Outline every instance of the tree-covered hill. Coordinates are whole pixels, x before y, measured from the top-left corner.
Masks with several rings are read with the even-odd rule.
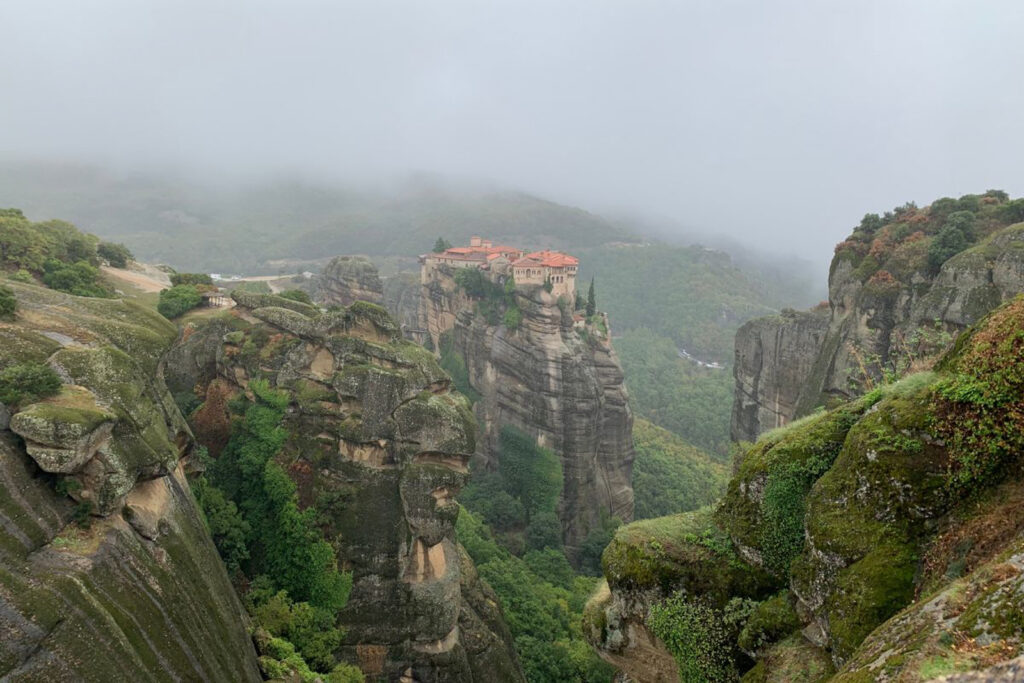
[[[59,215],[90,232],[126,243],[142,261],[163,263],[192,270],[220,272],[272,272],[329,255],[363,253],[378,256],[400,255],[413,256],[428,249],[441,234],[454,243],[468,242],[469,235],[478,234],[531,247],[564,248],[599,245],[609,241],[634,239],[628,232],[593,214],[519,192],[450,186],[438,181],[418,179],[388,190],[361,190],[340,184],[269,180],[235,185],[207,184],[166,175],[119,174],[92,167],[8,163],[0,165],[0,205],[20,206],[36,221]]]

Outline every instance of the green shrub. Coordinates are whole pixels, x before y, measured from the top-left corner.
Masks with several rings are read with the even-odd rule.
[[[1020,297],[992,313],[966,340],[959,340],[954,350],[955,357],[944,363],[954,372],[938,384],[937,430],[946,442],[951,455],[950,486],[957,494],[969,494],[999,480],[1009,466],[1019,459],[1024,449],[1024,319],[1024,297]]]
[[[187,285],[212,285],[213,283],[210,275],[203,273],[174,273],[170,275],[170,279],[172,286]]]
[[[200,305],[202,301],[202,297],[194,285],[176,285],[160,292],[157,308],[158,312],[166,318],[173,319]]]
[[[511,331],[519,330],[522,320],[522,313],[518,307],[509,307],[504,314],[503,323],[506,328]]]
[[[765,646],[777,642],[800,628],[800,622],[790,601],[788,591],[783,591],[758,604],[754,609],[739,635],[737,641],[740,648],[747,652],[753,653]]]
[[[313,302],[309,295],[304,291],[299,289],[293,289],[280,292],[278,296],[291,300],[312,305]]]
[[[106,298],[111,294],[98,282],[99,270],[84,260],[70,263],[51,258],[44,263],[42,277],[44,284],[52,289],[66,292],[79,296]]]
[[[12,318],[17,308],[17,302],[13,291],[9,287],[0,286],[0,318]]]
[[[737,680],[738,676],[734,663],[736,637],[754,606],[751,600],[733,599],[721,611],[699,599],[694,600],[682,593],[678,593],[652,607],[647,623],[655,634],[665,645],[676,661],[682,683],[699,683]]]
[[[37,401],[58,394],[62,384],[60,378],[52,368],[45,364],[34,362],[24,362],[9,366],[0,372],[0,402],[8,406],[16,406]]]

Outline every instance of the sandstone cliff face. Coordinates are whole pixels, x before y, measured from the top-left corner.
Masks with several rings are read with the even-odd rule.
[[[48,363],[66,383],[58,396],[19,407],[0,431],[0,677],[4,681],[216,680],[257,681],[261,679],[243,612],[186,482],[181,465],[192,446],[191,434],[162,381],[161,357],[177,337],[175,327],[155,313],[122,301],[83,299],[37,287],[11,283],[20,307],[14,321],[0,321],[0,367],[27,361]],[[93,517],[87,526],[74,522]]]
[[[823,308],[805,313],[786,312],[781,315],[748,321],[737,331],[735,345],[734,374],[736,382],[732,419],[732,440],[737,441],[753,441],[763,431],[784,425],[795,416],[805,382],[813,367],[829,325],[829,311]]]
[[[383,287],[376,268],[370,260],[361,256],[338,256],[330,261],[317,277],[317,291],[313,299],[325,306],[348,306],[358,300],[378,304],[383,302]]]
[[[384,279],[383,290],[383,305],[388,310],[399,325],[403,336],[422,345],[426,344],[429,337],[425,330],[420,329],[421,282],[419,274],[402,272]]]
[[[750,321],[737,334],[734,370],[737,387],[732,420],[733,440],[753,441],[766,430],[807,414],[830,399],[843,400],[863,390],[865,374],[877,378],[885,369],[906,365],[926,350],[929,340],[921,336],[955,335],[980,319],[990,310],[1024,291],[1024,227],[1017,225],[998,230],[981,243],[947,260],[934,275],[918,255],[902,253],[914,249],[913,243],[896,249],[884,265],[898,271],[898,279],[884,269],[868,276],[855,254],[841,250],[833,260],[829,280],[829,307],[827,323],[817,312]]]
[[[467,463],[474,450],[475,423],[466,399],[451,391],[449,379],[426,349],[400,338],[397,327],[382,308],[361,301],[332,314],[275,296],[234,293],[238,307],[187,331],[187,337],[169,360],[173,386],[198,390],[208,398],[196,418],[198,440],[218,442],[227,417],[226,397],[247,392],[250,378],[263,377],[274,387],[291,392],[292,401],[282,425],[289,435],[278,459],[296,482],[302,506],[315,505],[326,537],[354,579],[349,603],[338,616],[347,633],[341,655],[361,668],[369,680],[464,681],[520,681],[523,677],[493,593],[477,580],[474,567],[453,536],[458,507],[454,498],[468,477]]]
[[[474,311],[474,305],[455,284],[449,270],[434,270],[423,284],[423,329],[428,330],[437,348],[442,334],[450,333],[454,351],[464,359],[470,384],[481,396],[474,408],[482,432],[477,452],[487,462],[498,458],[498,437],[502,426],[513,426],[534,437],[540,445],[554,451],[562,460],[564,483],[559,510],[566,552],[572,559],[589,532],[601,523],[602,514],[630,521],[633,513],[633,494],[630,482],[633,457],[632,418],[621,367],[610,342],[590,336],[586,338],[573,327],[571,312],[562,310],[553,296],[540,288],[519,291],[516,296],[523,322],[514,332],[501,325],[491,325]]]

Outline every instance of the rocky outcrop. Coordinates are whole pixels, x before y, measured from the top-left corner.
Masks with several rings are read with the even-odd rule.
[[[454,497],[468,478],[468,461],[475,448],[475,423],[467,401],[451,389],[450,380],[429,351],[404,339],[384,309],[361,300],[342,310],[323,313],[273,296],[254,297],[241,294],[234,309],[191,326],[167,363],[176,366],[174,391],[195,390],[208,399],[195,418],[198,441],[222,441],[229,397],[249,395],[251,378],[258,377],[289,395],[289,406],[281,426],[288,435],[276,459],[296,482],[301,507],[314,507],[326,539],[335,547],[340,563],[354,576],[351,596],[338,617],[347,634],[340,655],[360,667],[369,680],[464,681],[521,681],[523,676],[493,593],[477,579],[474,567],[455,539],[454,526],[459,510]]]
[[[829,325],[829,309],[821,308],[806,312],[784,311],[781,315],[748,321],[736,331],[734,373],[736,383],[732,419],[732,440],[737,441],[754,441],[760,433],[784,425],[796,415],[802,391],[811,372]]]
[[[902,374],[994,308],[1024,291],[1024,225],[1014,225],[996,229],[975,246],[950,258],[935,272],[926,261],[929,238],[919,231],[896,241],[883,234],[870,244],[850,239],[838,246],[829,275],[829,306],[827,314],[818,311],[750,321],[737,333],[734,370],[736,385],[731,431],[733,440],[753,441],[764,431],[786,423],[832,401],[843,401],[862,391],[866,383],[888,374]]]
[[[389,311],[396,321],[405,337],[422,345],[428,344],[429,335],[421,328],[420,307],[422,298],[420,277],[418,273],[403,272],[385,278],[383,282],[383,305]]]
[[[502,324],[491,324],[453,280],[452,272],[444,267],[431,270],[423,285],[422,326],[440,349],[442,335],[451,340],[451,347],[443,351],[463,360],[470,386],[480,397],[473,408],[482,430],[477,452],[485,464],[493,465],[499,456],[498,440],[502,426],[516,427],[559,455],[565,476],[559,511],[567,554],[573,559],[589,532],[611,515],[628,522],[633,516],[633,494],[630,481],[633,457],[632,418],[621,367],[606,333],[608,320],[582,329],[574,326],[572,311],[541,287],[518,289],[515,295],[521,321],[515,331]]]
[[[916,373],[826,411],[819,411],[765,434],[739,458],[721,504],[699,524],[699,513],[639,522],[620,529],[602,557],[609,594],[595,597],[586,614],[587,636],[608,660],[639,676],[671,651],[676,661],[712,681],[723,665],[686,634],[697,628],[721,638],[720,651],[730,650],[731,675],[745,674],[745,681],[916,681],[962,671],[1014,671],[1015,663],[991,668],[1024,652],[1024,623],[1021,619],[1024,578],[1024,486],[1021,415],[1024,408],[1024,296],[995,309],[959,339],[934,370]],[[651,607],[664,605],[669,595],[686,607],[664,643],[651,636],[666,635],[651,626]]]
[[[317,277],[317,292],[313,299],[325,306],[348,306],[357,301],[365,301],[370,303],[379,304],[383,302],[383,287],[376,267],[368,258],[361,256],[338,256],[331,260],[323,269]]]
[[[186,482],[182,466],[192,447],[191,435],[161,379],[161,358],[177,337],[176,328],[154,312],[126,302],[75,297],[32,286],[9,283],[18,300],[18,316],[11,322],[0,321],[0,367],[27,362],[48,363],[65,383],[57,396],[19,406],[0,435],[0,677],[5,681],[70,680],[261,680],[254,649],[248,636],[246,618]]]

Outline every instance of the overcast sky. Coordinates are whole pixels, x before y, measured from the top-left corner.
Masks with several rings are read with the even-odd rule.
[[[822,260],[865,212],[995,187],[1024,195],[1024,2],[971,0],[637,1],[456,2],[449,0],[335,2],[96,1],[3,0],[0,9],[0,155],[57,157],[127,166],[170,163],[227,173],[296,170],[311,175],[376,178],[423,170],[490,181],[598,211],[628,209]]]

